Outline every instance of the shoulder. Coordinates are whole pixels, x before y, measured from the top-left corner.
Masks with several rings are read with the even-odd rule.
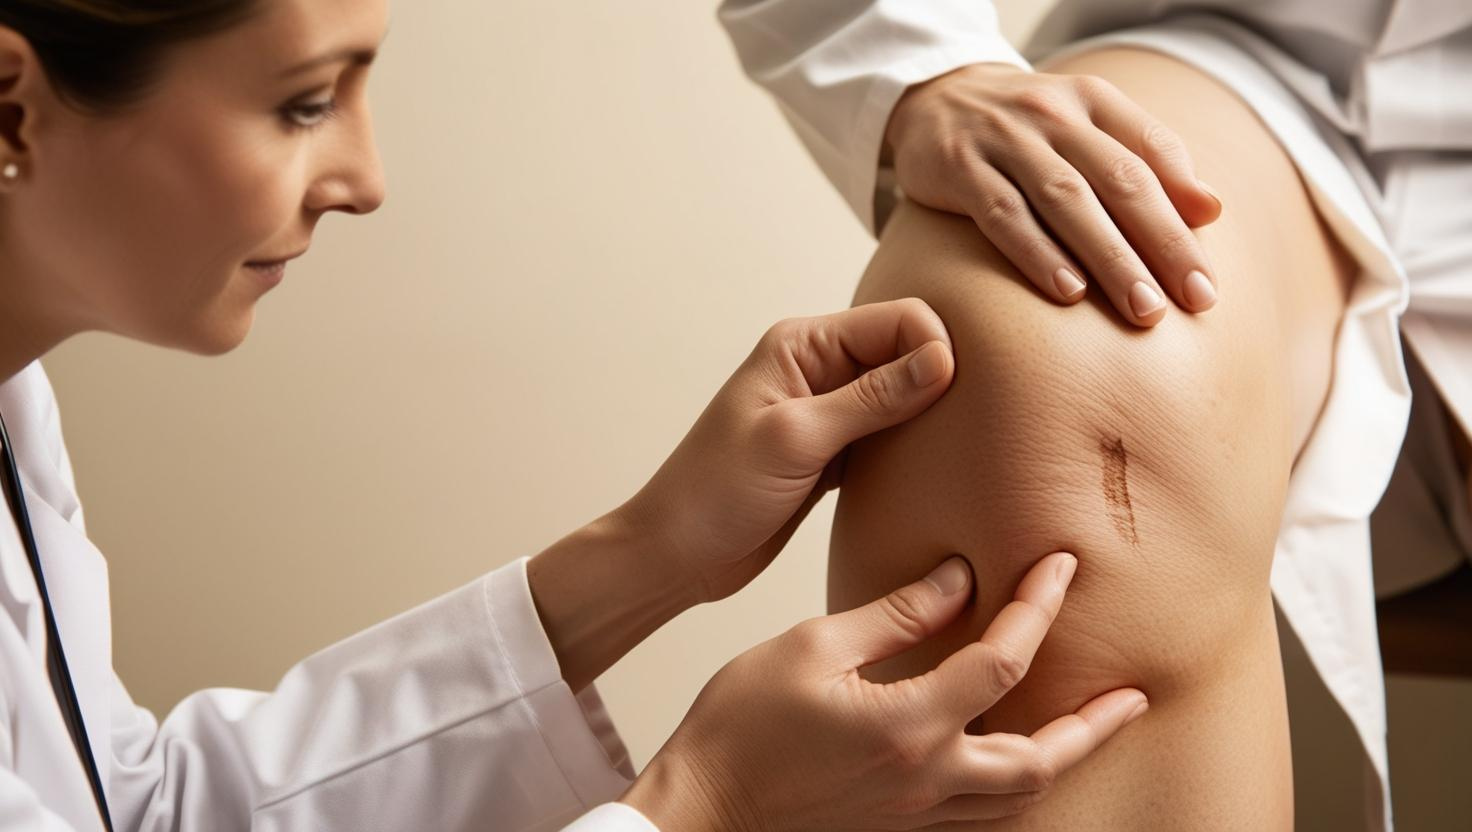
[[[81,528],[84,523],[69,454],[64,440],[58,404],[53,387],[42,363],[38,359],[0,385],[0,412],[15,452],[18,469],[27,486],[69,522]]]

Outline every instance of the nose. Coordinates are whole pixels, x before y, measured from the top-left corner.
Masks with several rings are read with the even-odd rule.
[[[323,149],[325,166],[322,174],[315,178],[305,197],[305,208],[316,214],[337,211],[353,214],[366,214],[377,210],[386,198],[386,187],[381,161],[370,123],[365,119],[361,127],[343,140]]]

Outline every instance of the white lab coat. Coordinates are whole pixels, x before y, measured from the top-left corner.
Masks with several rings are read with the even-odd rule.
[[[1255,109],[1292,157],[1327,222],[1362,267],[1337,338],[1330,396],[1292,475],[1271,578],[1274,596],[1326,686],[1347,713],[1365,749],[1379,800],[1366,811],[1368,828],[1391,827],[1383,688],[1373,595],[1405,590],[1444,575],[1472,556],[1472,519],[1445,454],[1449,446],[1439,417],[1417,418],[1408,455],[1400,456],[1412,398],[1401,338],[1419,359],[1418,396],[1440,396],[1465,431],[1472,429],[1472,2],[1437,0],[1280,0],[1063,0],[1047,15],[1021,53],[1001,37],[992,4],[973,0],[726,0],[719,15],[749,76],[771,93],[809,151],[867,229],[876,233],[899,196],[892,171],[877,164],[892,106],[907,87],[968,64],[997,61],[1030,70],[1032,63],[1109,41],[1155,48],[1191,63],[1234,89]],[[1376,512],[1372,571],[1370,513]]]
[[[658,832],[630,807],[602,803],[616,799],[634,776],[626,753],[592,685],[576,697],[565,683],[531,600],[524,558],[317,653],[290,669],[272,693],[230,689],[203,690],[184,699],[159,724],[150,712],[134,704],[112,668],[107,561],[88,539],[51,387],[39,361],[0,385],[0,408],[9,428],[53,607],[116,830],[470,830],[553,830],[573,822],[579,832]],[[6,509],[0,532],[0,830],[101,831],[93,796],[49,684],[41,602],[13,517]]]

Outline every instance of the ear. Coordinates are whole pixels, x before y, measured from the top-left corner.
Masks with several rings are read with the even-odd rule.
[[[26,37],[11,28],[0,25],[0,155],[15,161],[33,161],[39,125],[44,124],[62,103],[54,93],[37,54]]]

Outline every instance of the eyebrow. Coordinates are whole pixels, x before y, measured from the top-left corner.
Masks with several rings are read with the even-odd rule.
[[[372,63],[377,55],[377,48],[347,47],[330,52],[290,67],[280,72],[280,77],[284,78],[296,75],[321,66],[345,61],[354,66],[366,66]],[[386,30],[383,39],[387,38]]]

